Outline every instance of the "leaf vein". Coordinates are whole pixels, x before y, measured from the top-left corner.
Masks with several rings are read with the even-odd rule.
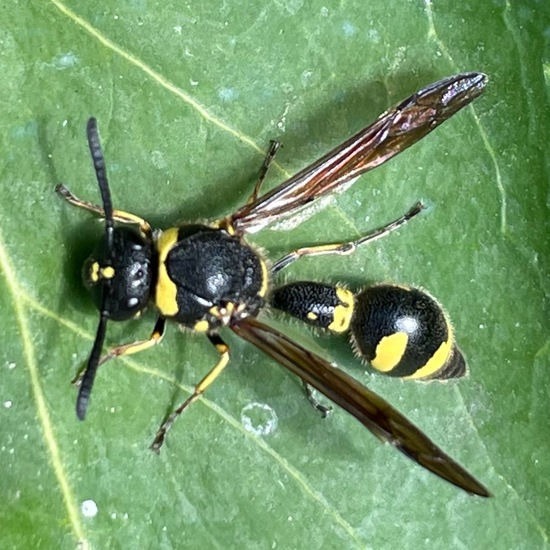
[[[487,134],[484,129],[473,105],[470,105],[469,108],[474,117],[480,135],[483,143],[491,159],[494,168],[495,176],[495,181],[500,198],[500,229],[502,234],[506,234],[507,216],[507,201],[506,192],[503,183],[499,165],[497,160],[497,156],[489,141]],[[438,35],[436,30],[431,0],[424,0],[425,10],[429,26],[428,37],[434,40],[438,47],[454,69],[454,72],[459,72],[448,49]]]
[[[262,439],[247,431],[237,419],[213,402],[202,396],[200,402],[219,416],[232,427],[241,433],[277,462],[283,470],[287,472],[310,498],[326,509],[328,515],[332,516],[335,523],[343,529],[356,544],[358,548],[363,548],[365,545],[355,529],[330,504],[321,492],[312,487],[301,473]],[[190,386],[186,385],[158,370],[144,366],[132,359],[126,357],[122,357],[117,360],[123,362],[127,367],[136,372],[165,380],[190,395],[193,390]],[[32,308],[56,321],[77,334],[92,341],[94,337],[75,324],[66,320],[39,303],[32,297],[21,291],[23,300]],[[2,259],[0,254],[0,263]]]
[[[27,318],[24,311],[23,302],[19,299],[24,292],[18,285],[16,276],[7,252],[3,237],[0,232],[0,265],[9,289],[13,299],[16,321],[19,328],[25,360],[30,377],[32,391],[37,410],[37,416],[40,423],[45,444],[50,456],[50,462],[58,482],[73,532],[80,543],[85,545],[85,536],[83,526],[80,520],[78,507],[65,468],[48,409],[40,378]]]
[[[158,84],[181,99],[185,103],[200,114],[206,120],[250,147],[263,156],[265,152],[253,139],[237,129],[232,127],[221,119],[213,114],[202,104],[172,82],[156,71],[135,55],[125,50],[102,33],[87,21],[58,0],[50,0],[55,7],[75,23],[103,45],[142,71]],[[275,161],[271,164],[276,167],[284,175],[290,178],[290,174]]]

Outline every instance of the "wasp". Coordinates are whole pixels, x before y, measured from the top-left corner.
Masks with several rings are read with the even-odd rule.
[[[359,420],[368,430],[425,468],[471,494],[488,497],[489,491],[399,412],[363,384],[258,318],[269,305],[314,326],[339,334],[348,333],[358,355],[380,371],[393,376],[422,379],[441,379],[463,376],[467,365],[454,337],[452,324],[440,304],[423,290],[397,285],[377,285],[354,292],[344,287],[305,280],[278,286],[273,282],[279,272],[302,257],[333,254],[346,255],[402,226],[424,208],[419,202],[400,218],[354,241],[318,245],[297,249],[272,263],[246,241],[247,234],[256,232],[285,216],[289,216],[320,197],[340,189],[358,176],[384,163],[419,140],[479,96],[487,84],[486,74],[476,72],[455,75],[425,87],[380,116],[376,121],[271,191],[261,194],[262,182],[280,144],[272,141],[251,196],[239,210],[210,223],[187,223],[164,230],[154,228],[143,218],[113,207],[96,120],[92,117],[87,124],[87,138],[101,197],[101,206],[77,198],[61,183],[55,190],[70,203],[104,218],[104,233],[84,268],[84,277],[99,310],[99,321],[93,347],[80,380],[75,414],[84,421],[98,367],[113,358],[140,352],[156,345],[162,340],[168,319],[207,338],[219,353],[218,361],[186,400],[163,421],[150,448],[158,452],[174,420],[208,388],[230,362],[230,349],[221,336],[222,328],[233,331],[292,372],[304,383],[311,401],[325,414],[329,409],[316,402],[311,393],[312,387]],[[114,347],[102,356],[108,321],[124,321],[136,317],[150,304],[154,304],[158,317],[149,338]]]

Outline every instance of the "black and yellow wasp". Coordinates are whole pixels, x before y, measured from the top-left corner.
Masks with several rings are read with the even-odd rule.
[[[84,420],[98,366],[113,358],[145,350],[161,342],[167,319],[207,336],[220,355],[219,361],[196,386],[194,392],[161,424],[151,448],[158,452],[173,421],[215,380],[229,362],[231,352],[219,333],[225,326],[299,376],[308,390],[311,386],[353,415],[381,440],[388,442],[425,468],[470,493],[488,497],[488,490],[388,403],[347,374],[257,318],[267,304],[311,324],[338,333],[349,332],[356,351],[377,369],[391,375],[416,378],[449,378],[463,375],[467,366],[456,344],[450,322],[438,302],[421,290],[402,286],[380,284],[355,293],[343,287],[306,281],[277,286],[272,283],[275,274],[301,257],[328,254],[350,254],[360,245],[374,240],[398,228],[423,209],[419,202],[401,218],[353,242],[318,245],[293,251],[271,265],[245,240],[246,234],[259,230],[328,193],[333,192],[361,174],[385,162],[419,140],[481,94],[488,80],[483,73],[466,73],[443,79],[421,90],[380,116],[375,122],[273,190],[260,196],[261,183],[280,144],[272,142],[254,189],[245,205],[226,217],[207,224],[185,224],[165,230],[153,229],[146,220],[113,207],[95,118],[88,121],[87,136],[101,195],[102,207],[79,199],[60,183],[55,190],[71,204],[93,212],[105,219],[105,233],[84,268],[85,281],[93,293],[100,315],[95,341],[80,383],[76,407],[77,417]],[[102,356],[107,320],[124,321],[137,316],[152,302],[159,315],[149,339],[118,346]]]

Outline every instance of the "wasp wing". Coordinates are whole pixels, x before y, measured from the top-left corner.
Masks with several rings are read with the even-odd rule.
[[[312,387],[319,391],[356,418],[381,440],[391,444],[407,456],[435,474],[470,493],[485,497],[491,496],[489,491],[461,466],[434,444],[427,436],[395,409],[379,396],[342,371],[334,367],[330,363],[294,342],[280,332],[255,318],[250,317],[231,327],[233,331],[284,366]]]
[[[387,161],[422,138],[481,94],[487,82],[487,76],[482,73],[465,73],[446,78],[419,91],[382,115],[373,124],[362,130],[309,166],[288,180],[249,204],[245,205],[227,218],[227,223],[238,232],[256,232],[279,218],[296,210],[316,199],[335,190],[347,182]]]

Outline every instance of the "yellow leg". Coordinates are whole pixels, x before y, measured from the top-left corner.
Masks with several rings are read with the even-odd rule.
[[[158,453],[164,441],[166,434],[178,416],[190,405],[197,400],[222,372],[229,362],[230,358],[229,348],[221,338],[217,335],[207,335],[209,339],[220,354],[219,360],[210,372],[197,384],[193,393],[176,409],[170,414],[166,420],[160,427],[150,448],[154,451]]]
[[[161,342],[165,332],[166,319],[159,317],[149,338],[149,339],[118,346],[114,348],[105,355],[99,360],[98,366],[102,365],[113,358],[136,353],[146,350]],[[77,386],[79,386],[82,380],[85,371],[81,371],[72,382]]]
[[[272,274],[274,274],[303,257],[333,254],[344,255],[350,255],[354,253],[359,246],[379,239],[402,226],[412,218],[421,212],[424,207],[419,201],[404,215],[390,223],[354,241],[342,243],[325,244],[301,248],[291,252],[275,262],[271,269]]]
[[[58,194],[74,206],[90,211],[97,214],[101,217],[104,217],[104,212],[103,208],[87,201],[82,200],[77,197],[63,184],[58,184],[55,189]],[[137,225],[144,236],[148,238],[152,238],[152,230],[150,224],[145,220],[133,214],[121,210],[113,209],[113,219],[118,222],[133,225]]]

